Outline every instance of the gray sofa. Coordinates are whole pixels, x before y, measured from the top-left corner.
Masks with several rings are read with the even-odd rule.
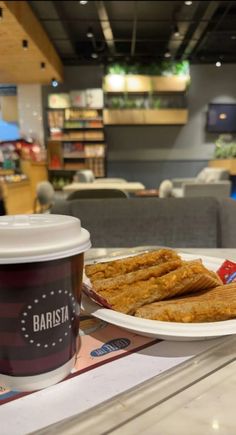
[[[197,197],[204,196],[220,198],[225,198],[230,197],[231,187],[231,181],[229,177],[229,173],[227,170],[220,168],[216,168],[206,167],[194,178],[175,178],[171,180],[173,185],[172,192],[172,196],[177,197]]]
[[[192,247],[213,248],[217,247],[230,248],[236,248],[236,201],[230,198],[218,200],[211,197],[202,197],[198,198],[147,198],[83,199],[68,201],[58,201],[53,205],[51,213],[66,214],[80,218],[83,227],[90,231],[93,247],[131,247],[139,245],[156,245],[174,247]]]

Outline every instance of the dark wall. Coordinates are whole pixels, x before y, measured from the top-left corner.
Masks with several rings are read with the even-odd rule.
[[[209,102],[236,102],[236,65],[223,65],[220,69],[212,65],[193,65],[191,69],[191,84],[188,92],[189,122],[184,126],[112,126],[106,127],[106,138],[108,146],[108,162],[107,166],[108,176],[119,176],[131,180],[137,180],[142,182],[148,187],[156,187],[163,179],[181,176],[193,176],[206,165],[213,155],[216,135],[207,134],[205,129],[207,106]],[[65,67],[65,83],[59,86],[55,92],[63,92],[68,90],[102,86],[103,68],[94,66],[90,67]],[[52,92],[52,87],[44,87],[43,94],[45,108],[47,105],[47,95]]]

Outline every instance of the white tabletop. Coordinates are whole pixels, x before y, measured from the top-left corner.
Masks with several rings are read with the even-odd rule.
[[[142,183],[138,182],[114,182],[106,183],[97,181],[96,183],[92,182],[93,183],[83,183],[75,182],[68,185],[62,189],[66,192],[72,192],[77,190],[98,189],[120,189],[129,192],[134,192],[145,189],[145,187]]]
[[[193,435],[217,433],[223,435],[234,435],[236,423],[234,402],[236,382],[236,336],[222,337],[215,348],[205,352],[173,369],[144,383],[138,387],[124,393],[88,411],[50,427],[50,433],[69,435],[76,434],[97,434],[132,435],[136,433],[148,435],[160,434],[167,435]],[[181,249],[182,252],[229,259],[236,261],[236,249]],[[122,249],[101,249],[91,249],[86,256],[89,261],[96,258],[100,258],[108,255],[113,256],[124,254],[129,251]],[[145,250],[145,247],[131,249],[132,253]],[[48,434],[48,428],[37,433]]]

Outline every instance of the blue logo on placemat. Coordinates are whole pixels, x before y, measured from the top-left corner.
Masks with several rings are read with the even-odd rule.
[[[125,338],[118,338],[109,341],[103,344],[100,348],[94,350],[89,354],[94,357],[98,357],[103,356],[111,352],[117,351],[125,348],[129,346],[131,342],[129,339]]]

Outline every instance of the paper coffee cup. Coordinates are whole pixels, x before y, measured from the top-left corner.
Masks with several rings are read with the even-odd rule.
[[[80,302],[84,257],[84,252],[91,247],[90,236],[87,230],[81,228],[80,220],[73,216],[50,215],[29,215],[5,216],[0,218],[0,368],[0,383],[11,389],[22,391],[30,391],[40,389],[57,383],[69,374],[74,364],[78,337]]]

